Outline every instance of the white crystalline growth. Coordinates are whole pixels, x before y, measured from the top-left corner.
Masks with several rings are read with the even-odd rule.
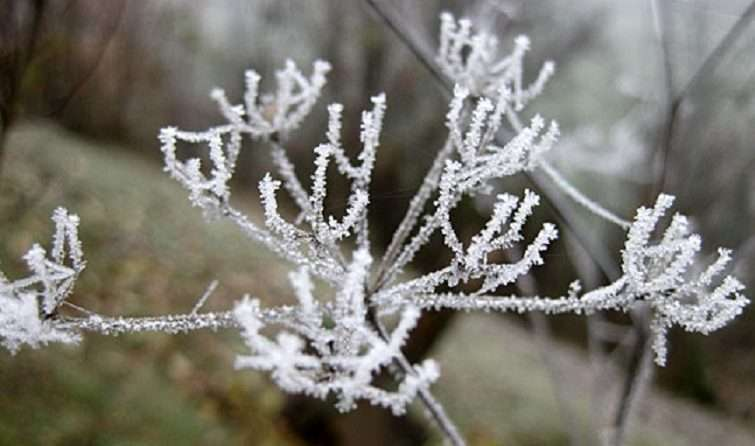
[[[52,217],[56,227],[50,258],[40,245],[35,245],[23,256],[32,274],[27,277],[11,282],[0,272],[0,343],[12,353],[16,353],[22,345],[27,345],[34,348],[54,342],[67,343],[75,343],[79,341],[79,336],[76,332],[57,328],[53,320],[57,310],[71,292],[76,279],[85,266],[77,229],[79,217],[69,214],[65,209],[57,208]]]
[[[284,68],[276,72],[277,90],[273,93],[260,95],[259,91],[260,75],[253,70],[246,70],[245,75],[245,90],[243,104],[231,105],[224,90],[216,87],[211,93],[211,98],[216,101],[221,112],[228,122],[228,126],[241,133],[247,133],[253,136],[262,136],[274,133],[286,133],[297,128],[313,108],[326,82],[326,74],[332,69],[329,63],[319,60],[314,62],[312,72],[309,78],[305,77],[292,60],[287,60]]]
[[[498,41],[495,36],[482,32],[475,32],[470,21],[464,18],[456,20],[452,14],[446,12],[441,15],[440,41],[436,61],[443,73],[455,83],[463,86],[476,96],[495,97],[504,88],[510,89],[516,112],[522,110],[527,103],[541,93],[545,85],[555,70],[555,65],[551,60],[544,63],[535,81],[529,86],[523,86],[524,57],[529,48],[530,42],[528,36],[520,35],[515,39],[513,52],[503,58],[498,55]]]
[[[731,259],[730,250],[719,248],[718,258],[694,278],[692,271],[699,265],[695,258],[701,247],[701,237],[697,234],[691,233],[687,217],[676,213],[658,242],[650,240],[659,221],[672,205],[674,197],[663,194],[658,197],[654,208],[640,208],[629,231],[622,255],[623,276],[610,285],[587,293],[582,299],[583,304],[594,309],[619,309],[626,311],[638,302],[646,302],[652,310],[651,328],[652,344],[658,365],[665,365],[667,352],[667,333],[670,326],[677,325],[688,331],[707,334],[723,327],[738,316],[750,301],[741,293],[745,286],[733,276],[725,276],[716,287],[713,281],[722,274]]]
[[[284,390],[291,393],[300,393],[323,399],[333,393],[338,399],[336,406],[340,411],[349,411],[356,407],[356,400],[366,400],[375,405],[389,408],[395,415],[401,415],[420,389],[427,387],[439,377],[438,365],[430,359],[415,365],[399,384],[396,391],[381,389],[372,381],[380,371],[400,356],[400,349],[420,316],[420,310],[411,306],[403,307],[397,327],[385,337],[376,331],[370,323],[365,300],[364,284],[372,260],[366,250],[357,250],[332,303],[325,305],[314,300],[312,293],[313,286],[308,271],[302,270],[291,274],[291,282],[299,303],[297,318],[285,324],[289,331],[281,331],[274,340],[260,333],[264,325],[260,318],[259,301],[246,298],[237,304],[234,314],[241,327],[242,335],[253,354],[237,356],[236,368],[269,371],[274,381]]]
[[[19,295],[7,294],[3,292],[0,296],[0,344],[14,354],[24,345],[34,348],[56,342],[70,344],[76,344],[80,339],[77,333],[56,328],[51,321],[40,319],[38,299],[34,294],[23,293]]]
[[[277,88],[274,94],[259,94],[260,76],[251,69],[245,73],[246,85],[243,104],[231,104],[223,90],[218,88],[212,90],[211,97],[218,105],[219,110],[227,122],[203,131],[184,131],[171,126],[161,129],[159,136],[165,163],[164,170],[189,190],[192,204],[203,209],[206,216],[217,216],[230,195],[228,184],[234,172],[237,158],[240,152],[244,135],[253,139],[278,138],[297,128],[313,108],[326,82],[325,76],[331,68],[325,61],[315,61],[311,76],[307,79],[293,62],[288,60],[284,69],[276,72]],[[182,162],[176,154],[178,143],[203,144],[208,145],[210,167],[204,173],[201,158],[195,157]],[[283,160],[277,159],[278,163],[290,164],[285,155]]]

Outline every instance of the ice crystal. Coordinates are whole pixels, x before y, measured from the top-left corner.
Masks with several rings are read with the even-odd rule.
[[[307,270],[301,270],[290,277],[301,310],[296,319],[284,323],[289,331],[280,331],[274,341],[259,332],[265,325],[259,318],[259,301],[245,298],[235,306],[234,314],[242,328],[242,333],[253,355],[237,357],[236,367],[270,371],[273,379],[282,389],[294,393],[301,393],[323,399],[332,393],[338,396],[337,408],[342,411],[352,410],[359,399],[368,400],[373,404],[391,409],[394,414],[401,415],[420,388],[428,386],[439,377],[437,364],[431,359],[413,367],[412,373],[406,375],[396,391],[389,391],[376,386],[373,381],[379,370],[398,358],[401,348],[419,317],[419,310],[410,306],[405,308],[397,325],[387,339],[370,326],[366,304],[364,284],[368,277],[372,258],[362,249],[356,251],[343,281],[336,291],[332,305],[317,304],[312,295],[312,283]]]
[[[471,22],[465,18],[457,20],[448,12],[441,14],[440,42],[436,60],[444,74],[454,82],[468,88],[474,95],[494,97],[505,87],[511,90],[515,110],[519,111],[533,98],[541,93],[545,84],[555,71],[555,64],[551,61],[545,62],[536,79],[529,87],[524,87],[523,74],[524,56],[529,49],[530,39],[522,34],[515,39],[513,52],[501,59],[498,54],[498,40],[495,36],[482,32],[474,32]]]
[[[652,310],[651,329],[657,364],[664,365],[666,361],[666,337],[668,328],[675,324],[690,332],[708,333],[720,329],[740,314],[749,301],[742,293],[744,285],[732,276],[725,276],[715,288],[713,280],[722,275],[731,258],[730,250],[719,248],[717,260],[695,277],[692,270],[699,265],[695,258],[701,247],[700,235],[690,232],[688,218],[679,214],[674,215],[660,240],[651,243],[651,237],[659,221],[671,206],[674,200],[672,196],[661,194],[653,208],[640,208],[629,231],[622,255],[622,266],[623,276],[610,286],[589,293],[583,298],[589,302],[594,302],[599,309],[611,308],[628,309],[633,302],[646,302]]]
[[[24,257],[31,274],[24,278],[11,282],[0,273],[0,343],[13,354],[23,345],[35,347],[53,342],[70,343],[77,343],[80,337],[74,332],[57,327],[52,319],[56,314],[58,308],[71,293],[78,274],[84,269],[85,265],[77,228],[79,221],[78,217],[70,214],[65,209],[57,208],[52,217],[55,224],[52,249],[49,258],[46,251],[37,243],[28,251]]]

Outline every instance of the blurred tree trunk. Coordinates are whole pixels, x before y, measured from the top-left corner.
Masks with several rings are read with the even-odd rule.
[[[32,57],[37,39],[39,34],[46,5],[46,0],[0,0],[0,172],[2,168],[2,162],[4,153],[3,146],[7,130],[14,118],[14,109],[18,93],[24,73]]]

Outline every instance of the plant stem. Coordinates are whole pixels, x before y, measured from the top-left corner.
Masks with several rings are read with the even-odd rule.
[[[678,94],[673,94],[672,86],[669,43],[666,31],[663,27],[663,22],[659,16],[657,19],[658,31],[662,46],[664,61],[664,71],[667,94],[667,117],[661,128],[657,152],[660,152],[659,164],[656,168],[656,177],[653,195],[657,195],[665,189],[670,155],[672,150],[673,137],[679,114],[680,108],[683,102],[691,97],[693,92],[715,71],[728,51],[744,32],[755,16],[755,0],[748,6],[714,49],[709,54],[695,73]],[[660,5],[653,1],[651,5],[655,13],[660,16]]]
[[[576,188],[556,169],[545,159],[541,159],[538,163],[538,167],[565,193],[576,202],[595,215],[615,224],[625,230],[629,229],[631,225],[629,221],[618,216],[589,198]]]
[[[635,313],[634,328],[636,335],[636,341],[632,350],[628,369],[623,384],[620,397],[608,439],[608,446],[622,446],[624,442],[624,435],[637,401],[639,400],[644,389],[649,380],[652,352],[650,340],[647,331],[647,311]]]
[[[230,328],[238,328],[239,324],[232,311],[222,311],[220,312],[194,313],[159,316],[131,317],[115,317],[105,316],[90,312],[88,317],[55,316],[52,320],[56,328],[88,331],[108,335],[115,335],[144,332],[160,332],[173,334],[205,329],[214,330]],[[283,321],[291,317],[297,310],[292,307],[281,307],[274,309],[266,309],[260,310],[259,318],[268,323],[274,323]]]
[[[424,387],[418,390],[419,398],[423,405],[429,418],[434,422],[452,446],[465,446],[466,442],[460,433],[458,428],[451,418],[447,414],[443,406],[432,394],[428,388]],[[403,352],[399,352],[398,357],[393,361],[403,375],[410,375],[415,373],[413,368]],[[368,319],[383,339],[387,340],[389,337],[385,328],[378,318],[374,308],[372,306],[368,313]],[[400,379],[403,377],[399,376],[394,378]]]
[[[411,231],[415,226],[427,202],[437,187],[442,173],[444,164],[451,154],[453,150],[454,146],[449,138],[443,147],[438,153],[429,172],[425,177],[421,186],[417,193],[413,197],[407,210],[398,228],[394,234],[379,267],[375,282],[373,289],[377,289],[381,287],[386,274],[394,263]]]

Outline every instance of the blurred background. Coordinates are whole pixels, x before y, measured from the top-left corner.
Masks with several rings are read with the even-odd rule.
[[[245,292],[272,305],[290,301],[286,266],[223,223],[207,224],[163,172],[156,134],[165,125],[201,130],[222,121],[207,93],[216,85],[225,89],[233,103],[242,96],[244,68],[254,68],[273,86],[274,72],[290,57],[308,74],[317,57],[330,61],[334,68],[315,112],[286,144],[302,179],[311,173],[312,148],[322,140],[328,102],[345,105],[344,143],[355,151],[359,148],[359,118],[371,95],[385,91],[389,102],[372,190],[371,226],[375,250],[384,248],[445,136],[446,97],[433,77],[367,2],[314,0],[111,0],[0,0],[0,265],[11,279],[25,273],[19,258],[35,242],[50,240],[52,209],[61,205],[79,214],[88,263],[72,302],[105,314],[127,315],[187,312],[213,279],[221,284],[207,308],[227,308]],[[534,78],[545,59],[557,62],[556,75],[525,114],[539,113],[561,123],[563,138],[549,157],[572,182],[619,215],[630,219],[638,206],[651,204],[659,190],[678,196],[674,209],[690,216],[703,239],[703,258],[712,258],[718,245],[736,249],[733,271],[751,290],[755,289],[755,45],[754,5],[744,0],[571,1],[555,0],[399,1],[376,1],[395,26],[421,48],[435,48],[441,9],[471,18],[478,27],[500,35],[502,52],[522,32],[532,39],[525,77]],[[0,444],[435,444],[439,441],[419,408],[402,420],[366,406],[340,416],[328,405],[284,395],[261,373],[232,371],[233,355],[244,347],[233,333],[202,333],[189,336],[139,335],[113,339],[89,335],[81,346],[0,355]],[[634,341],[621,316],[548,318],[439,313],[425,316],[406,352],[413,358],[431,356],[440,361],[443,376],[434,389],[474,445],[593,444],[611,399],[617,397]],[[755,313],[750,309],[734,324],[707,337],[673,332],[669,366],[659,369],[631,426],[629,444],[755,444]],[[576,277],[590,287],[606,283],[606,271],[593,259],[605,254],[617,260],[624,235],[555,194],[583,235],[566,230],[530,283],[543,294],[560,295]],[[265,147],[246,142],[237,173],[234,200],[253,215],[259,213],[256,183],[271,166]],[[483,222],[489,205],[482,200],[463,206],[458,216],[460,233],[474,234]],[[438,243],[421,254],[416,269],[433,270],[450,258]],[[499,185],[509,193],[535,187],[525,178],[511,178]],[[545,203],[536,220],[557,220],[564,216]],[[332,209],[344,206],[335,192]]]

